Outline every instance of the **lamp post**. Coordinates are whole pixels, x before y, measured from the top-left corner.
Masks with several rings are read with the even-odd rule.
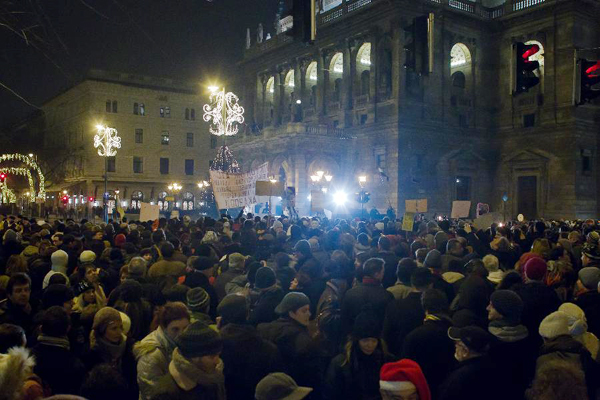
[[[171,183],[168,187],[169,190],[173,192],[174,205],[173,210],[177,205],[177,194],[182,188],[182,186],[177,183]]]
[[[271,184],[270,186],[269,197],[269,207],[268,209],[269,215],[270,218],[272,214],[272,194],[274,185],[278,182],[277,181],[274,177],[270,177],[269,180]]]
[[[117,153],[117,149],[121,149],[121,140],[116,129],[101,125],[96,125],[97,133],[94,137],[94,147],[98,149],[98,155],[105,158],[104,186],[103,203],[105,222],[108,222],[108,206],[107,201],[108,192],[107,188],[108,168],[108,157],[114,157]]]
[[[332,175],[321,170],[317,170],[315,174],[310,176],[310,178],[314,185],[318,187],[324,193],[328,193],[328,187],[333,178]],[[310,214],[312,214],[312,202],[313,204],[312,193],[310,199]]]
[[[360,186],[360,190],[358,199],[361,204],[361,218],[365,217],[364,216],[364,205],[368,200],[368,194],[369,193],[364,190],[364,185],[366,184],[367,178],[364,174],[358,177],[359,184]]]

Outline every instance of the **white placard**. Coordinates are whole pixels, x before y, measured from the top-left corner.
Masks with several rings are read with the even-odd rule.
[[[455,219],[458,218],[468,218],[470,213],[471,201],[453,201],[452,207],[451,218]]]
[[[231,174],[219,171],[210,171],[210,177],[214,195],[219,209],[239,208],[249,206],[259,202],[255,193],[257,180],[268,180],[268,163],[264,163],[255,170],[241,174]]]
[[[140,211],[140,217],[139,219],[141,222],[154,221],[159,218],[159,216],[160,210],[158,205],[150,205],[152,204],[142,202],[141,204]]]

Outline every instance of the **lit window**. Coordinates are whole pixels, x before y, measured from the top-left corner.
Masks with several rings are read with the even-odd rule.
[[[368,66],[371,65],[371,44],[369,43],[364,43],[361,47],[358,54],[358,57],[360,64]]]
[[[464,65],[471,61],[471,57],[468,49],[465,45],[461,43],[457,43],[452,47],[450,55],[451,57],[450,67],[456,67]]]
[[[140,115],[144,116],[145,114],[145,108],[144,103],[140,103],[139,106],[139,115]]]
[[[161,134],[161,144],[164,145],[169,145],[169,140],[170,142],[169,136],[169,132],[166,132],[166,131]]]
[[[286,86],[289,87],[293,87],[295,86],[294,81],[294,71],[292,70],[290,70],[286,76]]]
[[[166,118],[170,118],[170,107],[165,107],[165,116]]]
[[[332,60],[330,69],[332,69],[334,73],[343,73],[344,66],[343,65],[343,54],[341,53],[337,53],[333,58]]]

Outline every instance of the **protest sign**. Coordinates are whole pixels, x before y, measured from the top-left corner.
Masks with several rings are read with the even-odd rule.
[[[160,210],[158,205],[150,205],[152,204],[142,202],[141,204],[140,211],[140,215],[139,220],[142,222],[153,221],[159,218],[159,214]]]
[[[453,201],[452,207],[451,218],[455,219],[458,218],[468,218],[470,213],[471,201]]]
[[[256,198],[256,181],[260,180],[265,181],[268,179],[268,163],[264,163],[256,169],[247,173],[237,174],[232,174],[220,171],[210,171],[210,177],[214,195],[219,209],[239,208],[255,204],[259,201]]]
[[[402,230],[405,231],[411,232],[413,231],[414,223],[414,219],[415,213],[411,212],[405,212],[404,214],[402,226]]]
[[[427,199],[420,199],[416,200],[405,200],[405,210],[406,212],[415,213],[423,213],[427,212],[428,207],[428,203]]]

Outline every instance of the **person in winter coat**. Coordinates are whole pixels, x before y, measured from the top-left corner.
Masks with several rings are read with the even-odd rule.
[[[426,378],[434,399],[438,391],[439,386],[451,370],[454,364],[454,346],[447,333],[452,324],[451,320],[448,314],[448,301],[444,293],[436,289],[429,289],[422,293],[422,305],[425,312],[425,319],[423,325],[415,329],[407,335],[404,341],[402,357],[413,360],[420,365]]]
[[[504,382],[498,385],[497,379],[506,371],[499,371],[487,354],[490,346],[491,335],[479,327],[472,326],[461,328],[450,328],[447,334],[455,343],[455,357],[459,363],[455,370],[443,381],[437,399],[446,400],[486,399],[500,400],[513,399],[506,394]]]
[[[539,370],[539,372],[532,384],[531,388],[527,390],[526,397],[529,400],[589,400],[585,379],[585,376],[580,368],[566,360],[555,360],[544,364]]]
[[[266,323],[274,321],[277,317],[275,309],[284,297],[284,292],[277,284],[275,272],[270,267],[260,267],[256,273],[254,284],[254,288],[259,291],[258,299],[250,311],[249,323],[256,326],[260,323]]]
[[[216,293],[219,299],[223,299],[227,294],[225,288],[227,284],[237,277],[245,274],[245,267],[246,257],[239,253],[234,253],[229,255],[228,260],[228,269],[220,274],[216,279],[214,285]]]
[[[385,236],[380,236],[377,246],[377,252],[374,257],[383,259],[385,263],[384,266],[384,275],[382,279],[382,283],[383,287],[387,289],[395,284],[397,280],[397,268],[399,260],[395,253],[391,251],[391,242],[389,238]]]
[[[582,309],[573,303],[564,303],[560,306],[558,311],[562,311],[569,315],[569,332],[571,336],[584,345],[591,355],[594,360],[599,361],[598,357],[599,357],[600,344],[598,338],[592,333],[587,331],[587,321],[586,316]]]
[[[169,287],[177,283],[177,280],[181,277],[185,275],[186,269],[186,264],[180,261],[173,259],[175,252],[174,246],[168,242],[163,242],[160,247],[160,251],[162,258],[153,264],[148,271],[148,278],[157,283],[161,283]]]
[[[428,268],[417,268],[411,277],[412,292],[404,299],[392,301],[388,304],[384,324],[383,337],[388,345],[390,350],[394,354],[402,354],[403,344],[407,335],[415,329],[422,325],[425,318],[425,313],[421,301],[422,293],[431,288],[432,282],[432,275]]]
[[[121,315],[117,310],[111,307],[104,307],[96,313],[90,335],[90,352],[82,358],[88,372],[98,364],[105,363],[114,367],[119,371],[126,381],[132,384],[127,392],[123,394],[123,399],[137,399],[139,396],[138,388],[136,382],[136,366],[134,357],[132,352],[133,344],[133,340],[127,338],[124,333],[123,322]]]
[[[187,291],[186,296],[186,303],[188,308],[191,313],[191,322],[201,321],[208,325],[210,325],[214,323],[208,313],[209,313],[211,299],[207,291],[200,287],[196,287]]]
[[[310,316],[310,301],[305,294],[297,292],[289,292],[274,311],[281,317],[273,322],[258,325],[257,330],[261,337],[274,343],[278,348],[287,372],[301,385],[316,388],[320,387],[321,374],[318,357],[315,350],[316,346],[308,331]]]
[[[378,327],[382,330],[387,304],[394,300],[393,295],[384,288],[381,283],[384,275],[384,269],[385,261],[379,258],[370,258],[363,263],[362,274],[362,281],[354,287],[348,290],[343,299],[341,310],[342,333],[347,334],[351,332],[356,316],[362,311],[363,307],[368,306],[373,310],[378,320]]]
[[[33,334],[34,320],[39,304],[39,302],[31,298],[31,281],[27,274],[21,273],[15,273],[8,281],[6,288],[7,299],[0,301],[0,324],[5,323],[9,323],[20,326],[24,329],[28,338]]]
[[[71,323],[70,317],[63,307],[57,306],[52,306],[43,313],[41,331],[37,339],[37,343],[33,349],[33,354],[36,360],[34,371],[42,380],[45,386],[49,387],[52,394],[71,394],[75,395],[79,394],[80,385],[85,376],[85,368],[81,360],[72,354],[69,341],[67,336]]]
[[[223,370],[223,362],[220,357],[223,346],[223,342],[219,333],[201,322],[196,322],[189,325],[177,338],[177,346],[173,353],[168,369],[168,373],[159,378],[157,382],[151,390],[149,397],[164,400],[195,400],[199,399],[208,400],[226,400]]]
[[[487,308],[489,322],[488,331],[494,336],[489,353],[491,359],[506,378],[506,384],[509,390],[510,398],[522,398],[526,388],[533,377],[537,352],[534,341],[532,340],[526,327],[520,323],[523,307],[523,302],[515,292],[507,290],[498,290],[492,294]]]
[[[584,267],[578,272],[577,291],[577,297],[575,302],[584,312],[586,316],[588,324],[588,331],[600,338],[600,293],[597,288],[600,281],[600,268],[594,267]]]
[[[398,263],[396,273],[397,280],[395,284],[387,289],[393,295],[396,300],[406,298],[412,291],[411,281],[411,277],[414,272],[418,267],[416,263],[413,259],[409,258],[402,258]]]
[[[523,266],[524,283],[513,288],[523,301],[524,305],[522,320],[523,323],[531,334],[537,336],[538,345],[541,344],[541,338],[533,333],[538,331],[539,325],[545,316],[557,310],[560,305],[560,299],[554,290],[544,284],[543,281],[547,273],[547,264],[543,259],[536,257],[532,257]]]
[[[134,346],[133,351],[135,357],[137,361],[137,380],[140,391],[140,400],[149,400],[151,391],[160,377],[168,373],[168,366],[172,359],[172,354],[176,346],[176,339],[185,329],[190,323],[190,313],[184,304],[179,302],[167,303],[161,310],[158,317],[159,327],[148,335]]]
[[[385,345],[380,337],[380,332],[377,328],[377,319],[367,311],[357,315],[350,339],[346,344],[344,353],[338,355],[330,363],[325,380],[324,400],[368,400],[380,398],[379,385],[379,373],[382,366],[387,362],[391,362],[394,358],[388,353]]]
[[[223,350],[221,354],[224,364],[225,387],[228,399],[251,399],[254,394],[255,387],[263,377],[270,373],[278,371],[283,367],[277,346],[259,336],[255,328],[247,322],[247,317],[249,312],[246,300],[242,295],[233,294],[225,297],[221,302],[217,310],[219,317],[218,327],[223,341]]]
[[[591,399],[595,399],[597,389],[599,383],[597,377],[599,376],[598,365],[593,361],[589,352],[584,345],[579,342],[572,337],[569,332],[569,315],[562,311],[556,311],[544,318],[539,327],[539,334],[544,339],[544,343],[540,350],[536,365],[536,379],[540,372],[542,367],[552,361],[559,360],[563,360],[567,361],[584,373],[589,397]]]

